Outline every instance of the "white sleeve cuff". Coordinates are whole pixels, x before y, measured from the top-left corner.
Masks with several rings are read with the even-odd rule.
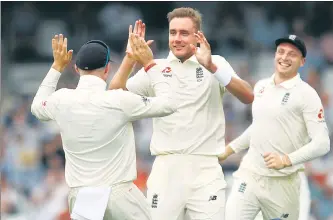
[[[234,70],[230,69],[231,70],[227,69],[223,69],[219,67],[218,67],[217,71],[214,74],[214,75],[216,78],[224,87],[228,85],[230,82],[232,78],[233,73],[232,71]]]

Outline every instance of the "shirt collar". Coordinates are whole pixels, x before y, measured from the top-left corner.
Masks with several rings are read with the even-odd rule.
[[[169,62],[175,61],[179,61],[180,63],[180,60],[171,52],[173,51],[170,51],[168,56],[167,59]],[[195,55],[192,55],[189,59],[184,62],[187,62],[189,61],[197,64],[200,64],[197,59]]]
[[[298,72],[297,75],[292,78],[281,83],[278,85],[286,89],[290,89],[294,87],[297,83],[301,81],[300,75]],[[274,86],[275,86],[275,82],[274,80],[275,74],[273,74],[270,79],[270,84]]]
[[[99,90],[105,90],[107,85],[105,81],[98,77],[93,75],[84,75],[80,76],[79,82],[77,86],[77,89],[82,89]]]

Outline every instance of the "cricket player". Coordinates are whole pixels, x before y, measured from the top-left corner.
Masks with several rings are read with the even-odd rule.
[[[235,180],[226,207],[226,220],[253,220],[259,211],[263,212],[263,220],[280,219],[298,220],[299,216],[300,193],[301,181],[299,172],[304,170],[303,163],[325,155],[330,149],[330,142],[322,104],[316,91],[300,78],[297,70],[304,65],[307,51],[304,43],[298,36],[291,35],[276,40],[275,67],[275,72],[270,78],[261,80],[254,87],[255,98],[252,107],[253,122],[242,135],[233,141],[226,147],[226,151],[220,157],[221,162],[233,153],[237,153],[249,147],[248,153],[244,157],[239,168],[234,174]]]
[[[147,196],[153,220],[179,220],[184,219],[185,214],[191,219],[204,220],[223,220],[225,208],[225,192],[226,184],[222,170],[218,160],[218,155],[224,151],[225,143],[225,121],[222,103],[222,98],[226,89],[244,103],[252,103],[253,95],[250,85],[238,77],[233,69],[225,59],[221,56],[211,54],[210,46],[201,30],[201,16],[199,12],[191,8],[177,8],[168,14],[169,28],[169,44],[170,52],[167,58],[155,60],[164,68],[163,72],[164,80],[170,83],[174,98],[180,103],[178,111],[169,116],[153,119],[153,133],[150,147],[152,155],[156,156],[147,184]],[[114,77],[110,85],[111,89],[123,88],[140,95],[148,96],[154,96],[156,93],[153,82],[147,77],[143,68],[127,81],[132,68],[135,63],[128,58],[127,67],[118,72]],[[201,47],[196,47],[199,42]]]
[[[101,41],[90,41],[83,45],[77,54],[75,69],[80,75],[80,79],[76,89],[62,89],[55,91],[59,79],[64,69],[71,61],[73,50],[67,51],[67,38],[57,34],[52,40],[54,62],[39,88],[31,106],[32,113],[39,119],[44,121],[55,120],[60,128],[66,160],[65,173],[66,181],[70,188],[69,201],[71,219],[80,220],[151,220],[148,204],[144,195],[133,183],[136,178],[136,161],[134,137],[132,121],[149,117],[160,117],[172,114],[176,109],[176,105],[172,100],[169,83],[165,81],[158,64],[154,65],[153,55],[148,45],[137,35],[131,32],[129,41],[133,49],[132,54],[136,61],[145,67],[147,76],[152,83],[156,93],[156,98],[150,98],[119,89],[111,91],[106,89],[106,80],[111,67],[108,46]]]

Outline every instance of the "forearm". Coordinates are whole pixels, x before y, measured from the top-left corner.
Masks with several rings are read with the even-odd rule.
[[[241,102],[245,104],[249,104],[253,102],[254,98],[254,96],[252,88],[249,83],[245,81],[238,77],[236,77],[232,68],[220,68],[215,64],[213,63],[209,68],[209,69],[214,75],[219,82],[233,95],[238,98]]]
[[[324,155],[329,152],[330,148],[330,142],[329,138],[327,134],[320,134],[313,138],[311,142],[299,149],[287,155],[291,163],[291,165],[295,165],[303,163],[317,158]]]
[[[109,86],[109,90],[118,89],[122,89],[127,90],[126,87],[126,83],[135,65],[135,63],[137,62],[130,58],[126,55],[123,60],[118,70],[111,81]]]
[[[248,148],[249,148],[250,144],[251,126],[251,124],[241,135],[231,142],[230,142],[228,146],[236,153],[240,153],[239,152]]]
[[[33,103],[37,100],[40,100],[46,98],[52,94],[56,89],[56,87],[61,75],[61,72],[58,70],[64,70],[61,68],[54,67],[54,65],[53,64],[51,68],[43,80],[34,98]]]
[[[59,68],[55,69],[54,69],[52,65],[52,68],[51,68],[42,82],[34,98],[31,106],[31,110],[32,114],[36,116],[39,119],[44,120],[48,120],[52,117],[48,110],[47,109],[46,104],[47,106],[46,100],[55,92],[57,84],[61,75],[61,73],[57,70],[60,70]]]
[[[245,81],[241,79],[234,77],[233,76],[230,82],[226,87],[227,90],[233,95],[239,99],[242,103],[246,104],[250,104],[252,103],[254,99],[254,95],[252,89],[252,87]]]

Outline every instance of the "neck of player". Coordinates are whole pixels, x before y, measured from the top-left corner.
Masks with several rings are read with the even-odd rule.
[[[297,72],[296,72],[292,74],[285,74],[277,72],[276,72],[274,77],[274,81],[276,85],[283,83],[283,82],[291,79],[297,75]]]

